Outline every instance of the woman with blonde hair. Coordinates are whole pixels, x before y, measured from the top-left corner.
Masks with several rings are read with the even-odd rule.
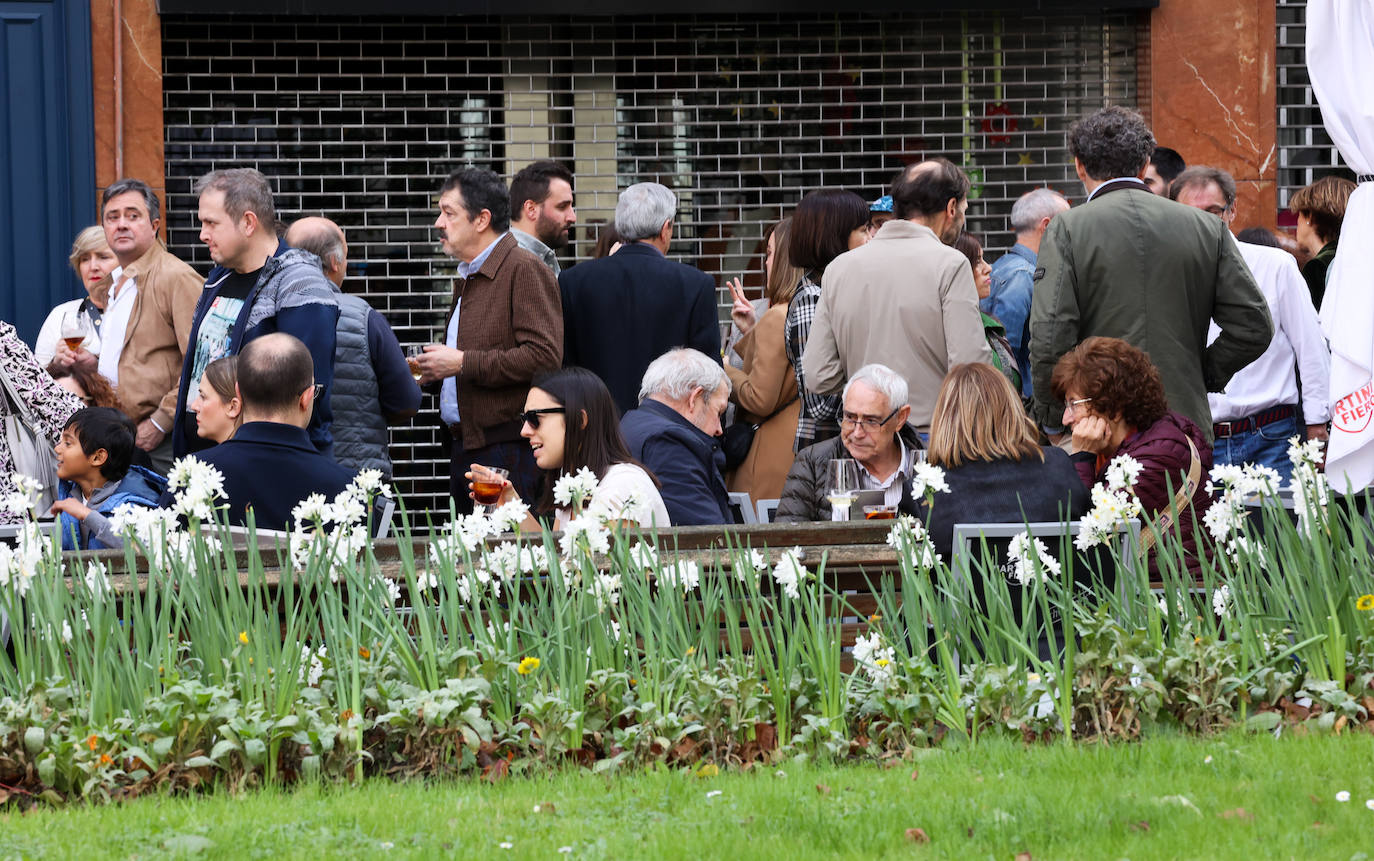
[[[1039,446],[1036,426],[1025,412],[1020,396],[1001,372],[986,363],[971,363],[954,366],[943,381],[932,416],[928,461],[944,470],[950,492],[937,494],[929,510],[920,502],[916,514],[927,522],[936,550],[949,561],[954,523],[1021,523],[1077,519],[1090,508],[1090,496],[1068,455],[1059,448]]]
[[[727,477],[727,488],[733,492],[747,492],[753,500],[779,498],[794,457],[792,449],[801,408],[794,368],[787,355],[784,330],[789,304],[803,274],[789,259],[788,247],[791,218],[785,218],[770,229],[766,239],[765,269],[767,278],[765,293],[768,309],[737,343],[735,348],[743,360],[743,368],[724,365],[732,384],[731,400],[739,406],[735,422],[753,430],[752,441],[743,460]],[[747,301],[733,283],[737,307]],[[738,432],[727,428],[727,435]]]
[[[69,315],[86,317],[87,334],[81,348],[92,355],[100,354],[100,323],[109,288],[105,277],[119,265],[107,242],[103,227],[91,226],[82,230],[74,240],[69,258],[70,264],[78,276],[86,293],[85,297],[61,303],[52,309],[42,326],[35,342],[34,357],[41,366],[47,367],[57,353],[63,320]]]

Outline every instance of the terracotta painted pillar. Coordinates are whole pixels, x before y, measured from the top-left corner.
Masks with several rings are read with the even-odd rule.
[[[1147,89],[1141,91],[1141,101],[1159,144],[1177,149],[1189,165],[1210,165],[1230,172],[1238,184],[1236,228],[1276,226],[1277,109],[1276,104],[1276,5],[1274,0],[1161,0],[1159,7],[1150,14]]]
[[[115,52],[114,0],[91,0],[95,161],[98,193],[119,177],[141,178],[156,190],[165,207],[165,185],[161,34],[160,21],[154,0],[121,0],[121,20],[118,30],[122,51],[122,172],[117,168]],[[165,217],[161,232],[165,238]]]

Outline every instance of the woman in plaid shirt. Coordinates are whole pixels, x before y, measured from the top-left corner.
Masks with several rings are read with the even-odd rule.
[[[802,372],[801,361],[821,293],[821,281],[826,266],[840,254],[864,244],[868,239],[869,206],[854,192],[836,189],[827,189],[809,193],[799,204],[794,214],[788,249],[791,262],[805,272],[789,305],[785,326],[785,345],[787,357],[793,366],[801,399],[801,412],[798,424],[795,449],[799,451],[815,443],[837,436],[841,397],[837,395],[818,395],[808,389]]]

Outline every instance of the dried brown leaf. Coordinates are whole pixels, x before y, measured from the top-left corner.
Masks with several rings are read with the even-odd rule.
[[[1033,861],[1031,853],[1025,851],[1017,853],[1014,857],[1015,861]]]
[[[818,783],[816,787],[817,792],[822,795],[829,795],[831,792],[831,787],[822,783]]]
[[[1224,811],[1219,815],[1224,819],[1238,819],[1242,821],[1254,821],[1254,815],[1241,807]]]
[[[930,842],[930,838],[923,828],[908,828],[905,832],[905,837],[908,841],[920,844],[926,844]]]
[[[1130,830],[1146,833],[1150,831],[1150,826],[1148,821],[1143,820],[1130,825]]]
[[[913,769],[909,778],[913,781],[917,780],[919,776],[919,769]]]

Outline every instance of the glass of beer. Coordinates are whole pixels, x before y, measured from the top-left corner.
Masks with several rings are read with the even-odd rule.
[[[424,354],[424,345],[413,345],[407,348],[407,364],[414,380],[417,382],[421,379],[422,374],[417,360]]]
[[[864,515],[866,520],[880,520],[895,519],[897,511],[896,506],[883,504],[881,505],[867,505],[863,506]]]
[[[67,348],[73,352],[79,351],[89,332],[89,328],[86,316],[78,311],[72,311],[63,316],[60,335]]]
[[[472,477],[471,488],[473,496],[475,502],[485,507],[486,513],[490,514],[495,508],[499,502],[509,473],[508,469],[473,465],[471,471]]]

